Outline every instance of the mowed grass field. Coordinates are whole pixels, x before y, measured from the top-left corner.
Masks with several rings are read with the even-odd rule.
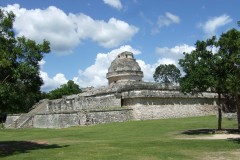
[[[182,160],[191,159],[222,159],[239,159],[240,153],[240,139],[214,140],[188,139],[197,136],[206,136],[206,133],[197,132],[193,134],[186,134],[182,133],[190,130],[209,129],[214,129],[217,125],[217,120],[216,116],[208,116],[206,117],[183,118],[177,119],[147,120],[145,121],[132,121],[120,123],[103,124],[94,126],[74,127],[63,129],[0,129],[0,159],[19,160],[104,160],[157,160],[161,159],[165,160],[172,159]],[[223,119],[223,128],[236,128],[236,120],[231,120]]]

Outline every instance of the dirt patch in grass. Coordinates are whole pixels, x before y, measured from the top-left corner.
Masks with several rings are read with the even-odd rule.
[[[196,135],[211,134],[240,134],[240,131],[236,129],[221,129],[223,130],[210,129],[206,128],[208,129],[202,129],[188,130],[181,132],[181,134],[190,135]]]
[[[179,139],[202,139],[209,140],[214,139],[212,140],[216,139],[214,140],[221,139],[234,139],[238,140],[239,139],[240,141],[240,134],[214,134],[210,135],[198,136],[190,137],[186,137],[176,138]]]
[[[42,141],[38,140],[40,141],[28,141],[31,143],[42,144],[46,144],[44,145],[50,144],[46,141]]]
[[[226,129],[222,130],[210,129],[197,129],[193,130],[188,130],[181,132],[182,136],[176,138],[179,139],[205,139],[209,140],[214,139],[231,139],[235,140],[239,142],[240,138],[240,134],[239,130],[235,129]]]
[[[240,150],[234,150],[234,151],[218,152],[212,152],[202,153],[200,157],[197,157],[197,159],[202,160],[224,160],[228,159],[235,160],[239,160],[240,154]]]

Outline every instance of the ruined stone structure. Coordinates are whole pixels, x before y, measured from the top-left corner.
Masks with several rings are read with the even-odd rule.
[[[122,83],[129,81],[142,81],[143,76],[143,72],[142,72],[140,67],[134,58],[132,53],[130,52],[124,52],[120,54],[116,57],[116,58],[111,64],[111,65],[108,70],[107,77],[109,84],[115,83],[119,83],[124,82]]]
[[[76,95],[66,96],[60,99],[52,100],[43,100],[36,104],[29,113],[18,115],[9,115],[5,124],[5,128],[21,128],[25,127],[46,128],[63,128],[73,126],[80,126],[104,123],[129,121],[130,120],[140,120],[153,119],[170,118],[185,117],[209,115],[216,114],[216,94],[214,93],[207,92],[200,95],[187,95],[180,92],[177,86],[164,86],[163,84],[147,82],[142,81],[143,74],[138,64],[135,60],[132,53],[128,52],[123,52],[114,60],[109,68],[107,75],[107,79],[109,80],[109,86],[103,87],[97,89],[89,88],[83,93]]]

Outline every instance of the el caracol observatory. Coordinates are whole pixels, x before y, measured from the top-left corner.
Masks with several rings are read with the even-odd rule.
[[[107,73],[106,77],[108,80],[108,84],[125,82],[134,81],[141,82],[143,77],[143,73],[139,65],[134,58],[133,53],[125,51],[125,52],[120,53],[113,61],[108,69],[108,73]]]
[[[134,58],[133,53],[129,52],[123,52],[118,54],[111,64],[106,75],[109,85],[97,88],[86,89],[83,93],[73,95],[63,96],[62,98],[52,100],[44,99],[35,104],[29,112],[20,114],[8,115],[5,124],[4,123],[5,128],[64,128],[74,126],[82,126],[116,122],[122,122],[132,120],[141,120],[154,119],[173,118],[188,117],[210,115],[216,115],[217,111],[216,105],[217,95],[216,93],[206,92],[199,94],[185,94],[181,92],[177,86],[165,86],[164,84],[153,82],[142,82],[143,74],[139,65]]]

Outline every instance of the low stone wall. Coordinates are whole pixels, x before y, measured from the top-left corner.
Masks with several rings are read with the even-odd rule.
[[[82,112],[62,113],[42,114],[35,115],[33,119],[33,127],[36,128],[66,128],[72,126],[80,126],[98,124],[104,123],[119,122],[127,121],[133,119],[132,114],[132,109],[121,109],[117,110],[102,110],[94,111]]]
[[[204,105],[213,106],[211,107],[216,106],[216,102],[215,99],[209,98],[210,99],[204,98],[167,98],[149,97],[144,97],[146,98],[141,97],[137,98],[127,98],[122,100],[122,105],[125,106],[143,105],[144,106],[152,105],[165,106],[177,106],[175,105],[181,106],[185,105],[190,106],[200,106]]]
[[[223,113],[222,115],[223,117],[228,119],[229,120],[233,120],[237,119],[237,113],[235,112],[233,113]]]
[[[130,106],[133,110],[133,116],[135,120],[139,120],[156,119],[176,118],[187,117],[201,116],[210,115],[216,115],[216,109],[212,108],[212,106],[200,106],[194,105],[196,106],[180,105],[166,105],[162,106],[152,105],[145,106],[141,105]]]
[[[88,97],[80,96],[70,99],[62,98],[64,99],[53,100],[49,102],[48,107],[48,112],[52,113],[53,112],[57,112],[76,111],[87,110],[98,109],[102,109],[112,107],[121,106],[121,99],[116,97],[116,96],[112,94],[110,95],[96,96],[92,96]]]
[[[7,128],[11,125],[15,126],[14,122],[15,124],[15,121],[23,114],[11,114],[13,115],[8,115],[6,119],[6,121],[4,125],[5,128]]]
[[[154,89],[148,90],[144,89],[142,90],[138,90],[134,89],[136,90],[123,91],[121,92],[122,96],[123,99],[127,99],[132,98],[130,99],[137,98],[154,98],[152,97],[159,98],[172,98],[170,99],[178,98],[185,99],[189,98],[196,99],[217,99],[217,94],[215,93],[208,92],[204,92],[200,94],[185,94],[181,92],[178,90],[160,90]]]
[[[216,114],[217,109],[215,103],[215,99],[207,98],[163,98],[149,97],[145,98],[139,97],[141,98],[128,98],[123,100],[123,105],[130,106],[133,110],[133,116],[135,120],[150,119],[176,118],[185,117],[201,116],[206,115],[212,115]]]
[[[63,114],[61,113],[59,114],[53,114],[35,115],[33,119],[33,127],[36,128],[66,128],[72,126],[76,126],[80,124],[79,118],[80,116],[80,114],[76,113]]]

